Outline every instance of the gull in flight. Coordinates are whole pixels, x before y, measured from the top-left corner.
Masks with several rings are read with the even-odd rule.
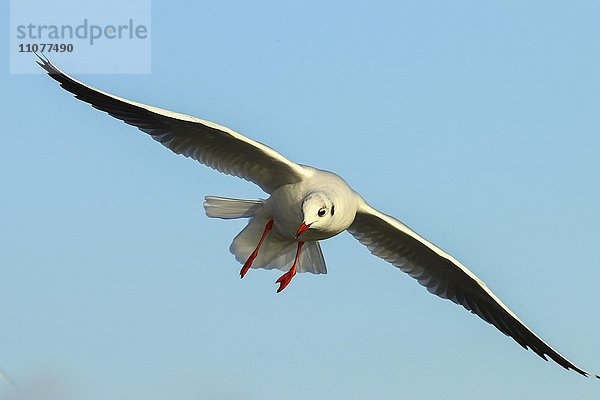
[[[240,276],[244,277],[251,268],[279,269],[286,272],[277,280],[279,293],[289,284],[296,273],[309,272],[316,274],[326,273],[326,266],[319,242],[347,230],[374,255],[380,257],[414,278],[430,292],[464,307],[515,340],[522,347],[530,349],[546,360],[551,359],[566,369],[571,369],[585,376],[591,375],[568,360],[547,344],[523,323],[482,281],[456,259],[412,230],[400,221],[373,208],[339,176],[333,173],[290,161],[271,148],[216,123],[132,101],[98,90],[75,79],[60,70],[46,58],[39,56],[38,64],[67,91],[74,94],[76,98],[112,116],[138,128],[175,153],[184,155],[223,173],[236,176],[255,183],[270,196],[265,200],[246,200],[209,196],[205,198],[204,208],[208,217],[226,219],[249,218],[248,224],[233,240],[230,250],[242,265]]]

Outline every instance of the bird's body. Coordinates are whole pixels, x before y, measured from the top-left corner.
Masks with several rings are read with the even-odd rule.
[[[340,177],[333,173],[294,163],[264,144],[252,140],[230,129],[205,120],[124,99],[83,84],[58,69],[47,59],[40,57],[40,64],[63,88],[94,107],[138,128],[174,152],[189,157],[221,172],[252,181],[270,195],[266,200],[243,200],[209,196],[204,203],[206,214],[210,217],[228,219],[249,218],[248,224],[233,240],[230,250],[243,266],[240,272],[242,277],[252,268],[280,269],[287,272],[276,281],[280,284],[278,292],[286,287],[297,272],[327,273],[319,242],[345,231],[349,232],[375,255],[387,261],[415,279],[432,293],[462,306],[512,338],[524,348],[529,348],[544,359],[550,358],[563,367],[587,376],[589,373],[575,365],[543,341],[531,330],[478,278],[455,258],[422,237],[398,220],[373,208]]]
[[[287,270],[291,267],[301,272],[326,273],[325,262],[318,241],[330,238],[346,230],[352,223],[362,198],[340,177],[334,173],[305,166],[306,175],[301,181],[280,186],[272,192],[267,200],[243,200],[208,196],[204,205],[208,217],[228,219],[241,218],[251,218],[247,226],[234,239],[230,249],[238,261],[245,264],[241,272],[242,278],[249,268],[261,268]],[[280,286],[280,292],[287,284]],[[297,258],[298,262],[292,263]]]
[[[271,211],[274,221],[274,229],[287,238],[295,240],[298,228],[304,221],[301,205],[304,199],[311,195],[316,196],[320,204],[316,204],[317,208],[311,220],[306,222],[312,223],[311,228],[302,234],[303,241],[316,241],[330,238],[346,230],[354,220],[358,205],[359,195],[340,177],[334,173],[305,166],[309,172],[308,177],[300,182],[282,186],[273,192],[266,203]],[[328,224],[318,225],[313,223],[318,220],[318,210],[322,207],[328,208],[328,213],[331,214],[330,208],[326,202],[328,199],[334,206],[334,214],[327,219]]]

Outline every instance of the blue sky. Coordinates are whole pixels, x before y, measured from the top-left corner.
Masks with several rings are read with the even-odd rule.
[[[207,219],[202,208],[202,196],[265,197],[257,187],[174,155],[142,133],[73,99],[45,75],[9,75],[8,56],[1,68],[3,128],[0,150],[0,325],[0,367],[24,386],[51,384],[59,399],[398,399],[598,398],[600,383],[548,363],[456,305],[433,296],[406,275],[372,255],[346,232],[323,243],[328,275],[299,275],[282,294],[275,294],[278,271],[253,270],[242,280],[228,246],[245,222]],[[117,95],[218,122],[273,147],[292,160],[338,172],[374,206],[397,217],[462,261],[540,336],[582,368],[600,374],[600,252],[600,188],[600,73],[600,3],[591,1],[489,1],[425,1],[348,4],[344,2],[191,2],[187,5],[153,1],[151,75],[77,75],[85,82]],[[77,54],[54,59],[65,71],[78,67]],[[5,55],[10,51],[7,40],[0,44]]]

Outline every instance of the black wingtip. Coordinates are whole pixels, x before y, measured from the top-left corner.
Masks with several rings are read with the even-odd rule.
[[[34,52],[34,53],[38,59],[36,63],[45,70],[48,75],[52,76],[56,75],[60,75],[60,71],[52,63],[48,57],[42,53]]]
[[[566,369],[570,369],[582,375],[587,378],[591,378],[600,379],[600,375],[593,374],[583,370],[582,370],[578,368],[570,367]]]
[[[40,61],[37,61],[38,63],[39,64],[43,66],[43,65],[50,64],[50,60],[41,52],[33,52]],[[41,60],[41,64],[40,62]]]
[[[39,59],[35,61],[37,62],[36,63],[43,68],[46,69],[46,67],[45,67],[48,62],[48,60],[43,58],[42,57],[39,53],[35,52],[34,51],[35,56]]]

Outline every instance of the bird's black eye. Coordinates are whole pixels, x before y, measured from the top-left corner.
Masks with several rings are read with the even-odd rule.
[[[335,208],[333,204],[332,203],[331,210],[331,216],[333,216],[335,211]]]
[[[322,208],[317,212],[319,213],[317,213],[319,217],[323,217],[327,213],[327,209],[326,208]]]

